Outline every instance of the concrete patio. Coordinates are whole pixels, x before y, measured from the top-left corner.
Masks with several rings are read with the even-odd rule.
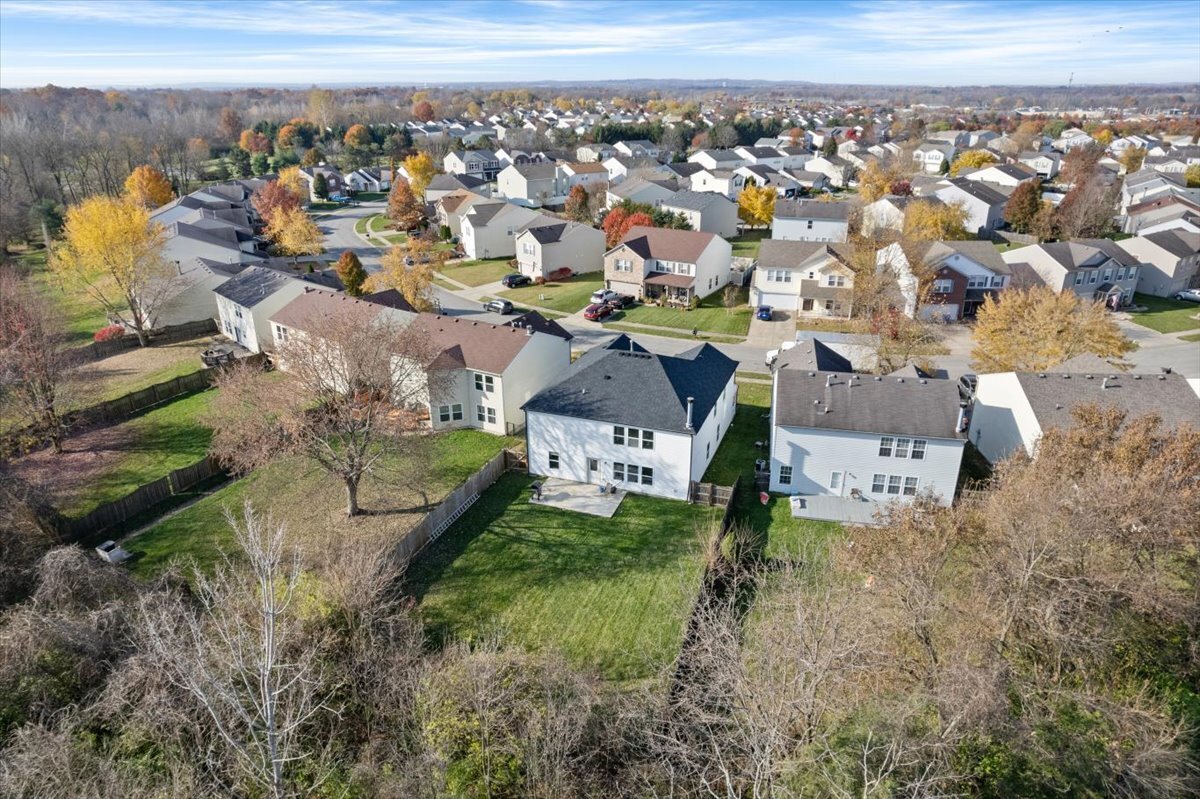
[[[558,478],[550,477],[542,480],[541,500],[530,499],[531,503],[550,506],[595,516],[610,518],[615,514],[627,492],[618,489],[615,494],[600,494],[600,486],[569,481]]]
[[[864,525],[879,524],[875,518],[876,511],[883,509],[883,505],[873,500],[823,495],[796,495],[789,498],[792,517]]]

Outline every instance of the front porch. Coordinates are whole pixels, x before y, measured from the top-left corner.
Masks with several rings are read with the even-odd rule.
[[[644,280],[643,287],[643,295],[646,300],[656,302],[665,306],[688,307],[694,295],[694,277],[672,273],[653,273]]]

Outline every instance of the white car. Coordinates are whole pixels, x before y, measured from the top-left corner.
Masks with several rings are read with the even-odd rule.
[[[591,295],[590,302],[593,304],[606,304],[610,301],[616,299],[620,296],[618,292],[610,289],[601,289],[596,291]]]
[[[1184,301],[1195,302],[1200,303],[1200,289],[1187,289],[1174,294],[1174,299]]]

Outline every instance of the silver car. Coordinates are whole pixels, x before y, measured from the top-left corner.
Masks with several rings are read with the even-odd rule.
[[[1195,302],[1200,303],[1200,289],[1193,289],[1184,290],[1175,294],[1173,299],[1184,301]]]

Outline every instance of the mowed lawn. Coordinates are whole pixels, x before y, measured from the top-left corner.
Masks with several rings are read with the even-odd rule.
[[[1133,322],[1161,333],[1172,333],[1196,329],[1200,329],[1200,304],[1142,294],[1134,294],[1134,304],[1146,307],[1150,310],[1143,312],[1131,312],[1130,317]]]
[[[534,478],[511,472],[491,488],[411,566],[406,580],[436,640],[452,637],[475,639],[498,632],[510,643],[534,649],[553,647],[581,667],[592,668],[610,680],[625,681],[651,677],[678,654],[685,623],[699,590],[703,569],[703,541],[717,521],[715,509],[629,494],[611,520],[529,503],[528,487]]]
[[[510,265],[511,258],[499,258],[482,260],[469,260],[443,266],[440,271],[444,275],[463,284],[474,287],[498,281],[506,275],[514,272],[515,268]]]
[[[174,563],[192,563],[206,571],[231,549],[232,537],[225,516],[227,509],[239,514],[246,500],[288,527],[291,542],[304,549],[335,545],[339,537],[361,535],[401,536],[418,522],[428,505],[436,503],[505,447],[520,445],[519,439],[496,436],[476,430],[460,430],[429,437],[429,449],[415,456],[416,465],[395,457],[388,462],[380,479],[365,479],[360,491],[360,506],[373,513],[351,519],[344,517],[345,499],[342,483],[301,458],[286,459],[225,486],[122,544],[137,556],[131,567],[137,576],[152,577]]]
[[[116,398],[204,369],[199,354],[211,344],[209,337],[166,345],[131,349],[108,358],[83,365],[71,371],[65,398],[72,407],[82,407]]]
[[[76,345],[90,342],[97,331],[107,325],[107,315],[100,303],[77,287],[65,285],[48,268],[46,251],[42,249],[27,252],[13,259],[25,269],[32,283],[56,312],[68,336],[69,344]]]
[[[215,391],[208,390],[168,402],[114,425],[92,429],[70,437],[64,443],[64,452],[56,455],[49,448],[12,461],[10,466],[16,474],[33,485],[42,487],[55,507],[67,516],[82,516],[101,504],[121,498],[140,486],[165,476],[171,471],[194,463],[206,455],[211,439],[211,430],[200,421],[215,396]]]
[[[732,309],[724,307],[724,290],[719,290],[700,301],[698,308],[691,310],[642,304],[620,312],[611,318],[615,321],[687,330],[695,329],[705,332],[744,337],[748,333],[752,310],[747,306],[748,290],[738,288],[737,303]]]
[[[599,273],[574,276],[566,281],[548,282],[543,285],[531,285],[499,292],[500,296],[522,305],[535,305],[570,314],[580,311],[588,305],[590,294],[603,287],[603,281]]]
[[[770,236],[770,230],[751,230],[728,240],[732,246],[732,256],[739,257],[757,258],[762,241]]]

